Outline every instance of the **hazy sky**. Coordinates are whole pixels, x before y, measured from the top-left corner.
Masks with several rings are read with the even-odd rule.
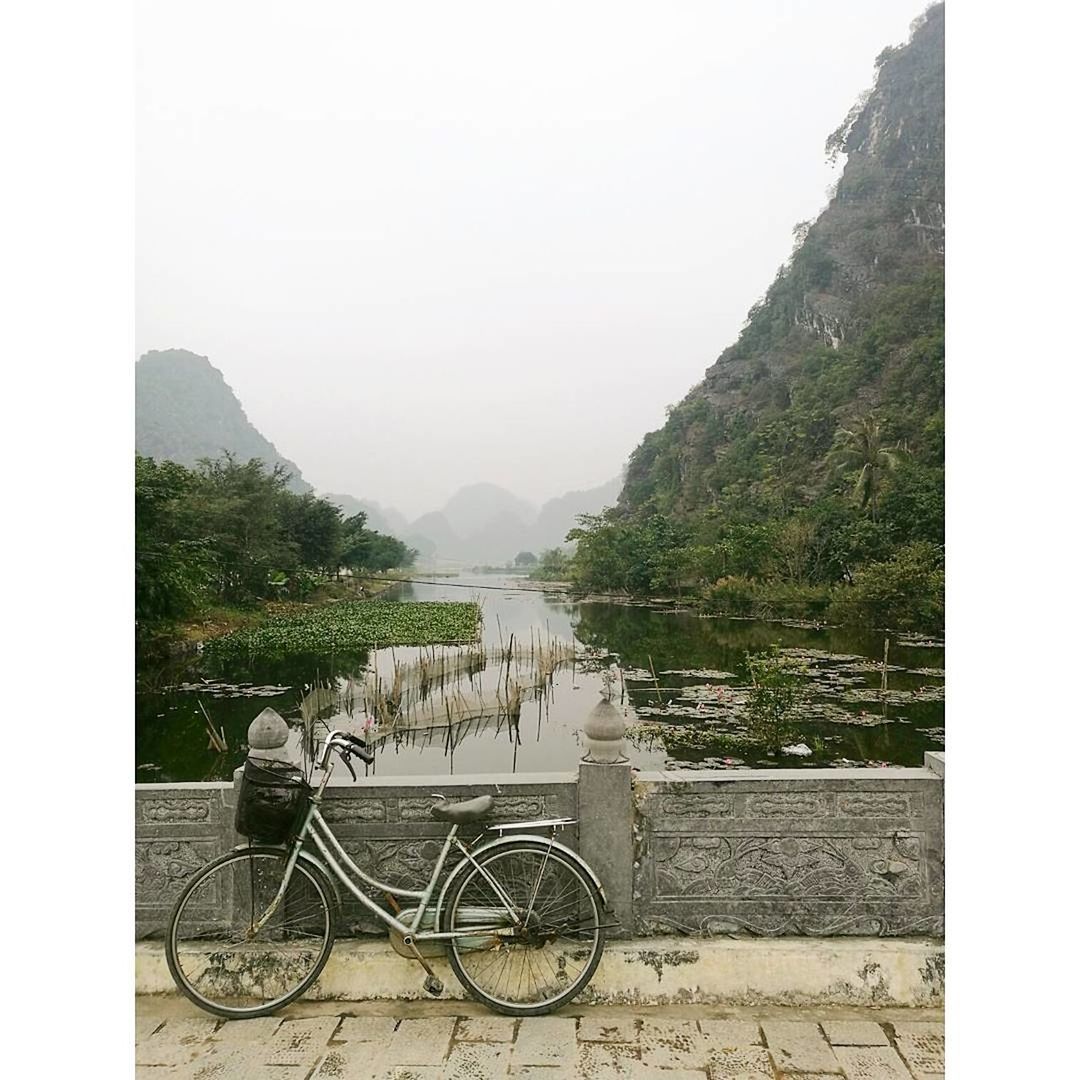
[[[873,77],[873,60],[884,46],[903,42],[923,0],[755,0],[751,2],[398,3],[138,0],[137,8],[137,349],[183,347],[209,357],[238,395],[250,419],[318,489],[377,499],[412,515],[437,507],[462,484],[488,479],[535,501],[607,481],[736,334],[791,249],[793,225],[819,212],[836,172],[826,164],[823,143]]]

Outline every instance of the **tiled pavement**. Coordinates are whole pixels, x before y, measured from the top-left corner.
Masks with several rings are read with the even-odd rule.
[[[182,1009],[140,1005],[136,1021],[136,1077],[140,1080],[432,1080],[566,1080],[573,1078],[667,1080],[939,1080],[944,1076],[944,1028],[939,1011],[891,1010],[887,1015],[873,1010],[728,1010],[693,1007],[663,1009],[600,1007],[574,1009],[574,1014],[516,1020],[485,1013],[462,1003],[430,1005],[383,1003],[380,1011],[372,1006],[351,1007],[341,1002],[265,1019],[224,1023]]]

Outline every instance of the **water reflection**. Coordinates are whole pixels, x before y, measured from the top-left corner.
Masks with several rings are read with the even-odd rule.
[[[749,764],[818,765],[848,761],[920,764],[923,751],[944,745],[943,648],[891,641],[886,692],[880,688],[885,634],[703,617],[687,612],[607,602],[572,603],[564,597],[525,587],[521,578],[464,574],[440,583],[399,585],[394,599],[478,601],[483,611],[482,639],[475,647],[443,649],[384,649],[331,655],[219,661],[197,657],[141,673],[136,699],[137,781],[225,780],[244,756],[247,725],[263,706],[272,706],[293,724],[295,753],[301,754],[304,732],[338,726],[360,731],[374,719],[380,724],[379,754],[371,772],[385,776],[573,770],[582,754],[580,724],[599,696],[608,653],[618,659],[624,674],[616,699],[633,723],[664,726],[665,738],[637,737],[629,753],[639,768],[711,766],[736,760]],[[799,729],[813,756],[776,762],[743,754],[734,760],[718,736],[734,719],[747,678],[745,654],[776,644],[807,659],[813,693]],[[205,712],[228,744],[225,754],[210,750]],[[542,651],[560,650],[557,664]]]

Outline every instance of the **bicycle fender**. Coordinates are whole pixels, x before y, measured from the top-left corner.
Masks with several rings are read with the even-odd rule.
[[[540,836],[526,834],[513,836],[503,836],[489,842],[471,852],[474,858],[500,847],[515,844],[527,843],[546,850],[550,847],[569,859],[591,880],[598,890],[604,911],[609,913],[611,908],[603,886],[598,876],[592,868],[577,852],[563,844]],[[462,859],[447,876],[439,895],[434,914],[434,925],[441,927],[444,903],[456,878],[473,864],[467,859]]]

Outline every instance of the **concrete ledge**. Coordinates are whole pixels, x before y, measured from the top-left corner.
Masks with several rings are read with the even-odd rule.
[[[661,937],[609,942],[595,977],[578,1001],[587,1004],[721,1004],[742,1005],[940,1007],[944,1001],[944,942],[931,939],[837,938],[709,938]],[[422,989],[423,969],[397,955],[386,940],[339,940],[321,977],[306,999],[329,1001],[407,1000],[427,998]],[[160,941],[136,945],[136,994],[176,993]],[[444,959],[432,962],[444,983],[446,1000],[467,997]]]

